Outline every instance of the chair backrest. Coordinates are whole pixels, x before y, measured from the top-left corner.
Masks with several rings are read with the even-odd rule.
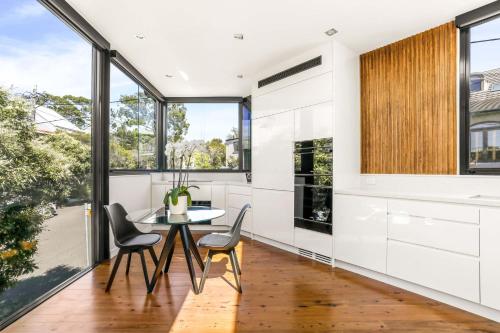
[[[127,213],[123,206],[117,202],[113,204],[104,206],[107,214],[112,231],[114,235],[114,241],[116,246],[120,247],[123,242],[132,237],[140,234],[140,231],[136,228],[134,224],[126,219]]]
[[[231,240],[230,241],[226,246],[227,248],[231,248],[236,246],[239,242],[240,238],[240,232],[244,217],[247,211],[252,206],[249,204],[245,204],[242,208],[233,225],[230,231],[231,236]]]

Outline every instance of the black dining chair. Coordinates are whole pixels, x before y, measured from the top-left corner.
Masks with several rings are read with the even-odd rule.
[[[158,264],[158,260],[153,248],[153,246],[159,243],[163,237],[157,233],[144,233],[138,230],[133,223],[126,219],[127,213],[123,206],[117,202],[113,204],[104,206],[114,235],[114,244],[118,247],[119,251],[106,287],[106,293],[110,290],[118,268],[120,264],[123,255],[128,254],[126,273],[128,276],[132,253],[138,253],[141,259],[142,267],[147,288],[149,288],[149,281],[145,259],[143,251],[147,249],[156,265]]]
[[[210,267],[213,255],[220,253],[223,253],[229,255],[238,292],[242,294],[241,282],[240,280],[241,270],[235,250],[235,248],[238,244],[240,240],[240,232],[244,217],[247,211],[251,206],[250,204],[246,204],[241,210],[234,224],[229,232],[225,233],[212,233],[204,236],[199,239],[197,245],[201,248],[207,248],[208,250],[207,258],[204,271],[200,283],[199,292],[202,292]]]

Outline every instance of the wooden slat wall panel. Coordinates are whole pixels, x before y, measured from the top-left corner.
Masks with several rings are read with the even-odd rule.
[[[361,74],[361,120],[362,134],[361,143],[362,173],[405,174],[456,174],[456,127],[456,30],[454,21],[364,54],[360,56]]]

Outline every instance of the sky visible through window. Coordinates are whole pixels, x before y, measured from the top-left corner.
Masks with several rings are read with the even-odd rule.
[[[91,72],[91,48],[89,44],[35,0],[0,0],[0,85],[13,90],[18,93],[30,91],[36,88],[38,92],[46,91],[55,95],[71,94],[90,98],[91,92],[89,83]],[[81,79],[89,76],[88,80]]]
[[[500,40],[496,41],[478,42],[482,41],[500,38],[500,18],[497,18],[488,22],[471,28],[470,37],[471,43],[472,41],[471,51],[473,55],[471,58],[471,72],[479,72],[498,68],[500,64],[499,58],[500,52]]]
[[[231,132],[231,128],[238,128],[238,113],[239,105],[236,103],[184,103],[187,109],[186,116],[190,126],[187,134],[185,138],[187,141],[196,140],[202,140],[207,141],[217,137],[224,141]]]

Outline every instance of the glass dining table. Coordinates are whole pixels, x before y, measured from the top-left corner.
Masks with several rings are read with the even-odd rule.
[[[194,293],[198,294],[199,290],[191,256],[191,253],[203,272],[204,268],[204,263],[199,253],[195,242],[190,231],[189,226],[203,223],[222,216],[226,213],[224,210],[212,207],[196,206],[190,206],[186,214],[180,215],[171,214],[169,210],[164,207],[142,210],[133,212],[127,215],[126,219],[134,223],[157,225],[166,225],[170,226],[166,241],[165,241],[156,267],[148,287],[148,293],[152,292],[163,269],[165,273],[168,273],[169,268],[175,248],[175,237],[179,232],[191,280]]]

